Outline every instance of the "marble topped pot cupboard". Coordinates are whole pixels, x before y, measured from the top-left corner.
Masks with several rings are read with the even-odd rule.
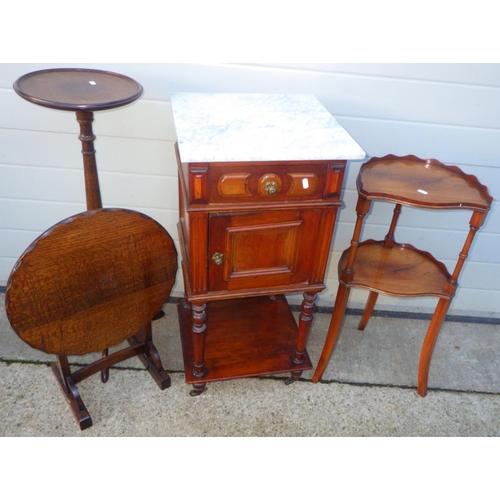
[[[288,382],[296,381],[303,371],[313,368],[305,347],[317,294],[325,289],[324,276],[338,209],[341,205],[341,191],[347,159],[364,159],[365,153],[328,111],[312,95],[220,94],[178,93],[170,95],[177,134],[176,148],[179,174],[179,203],[180,219],[178,226],[185,294],[178,302],[178,313],[187,383],[193,385],[192,396],[201,393],[209,382],[252,376],[291,372]],[[291,312],[285,294],[304,293],[298,325]]]

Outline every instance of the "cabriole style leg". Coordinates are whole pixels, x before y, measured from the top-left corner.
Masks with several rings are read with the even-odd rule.
[[[431,359],[434,347],[443,322],[445,318],[450,305],[451,300],[445,299],[439,299],[439,301],[428,328],[423,344],[420,357],[418,377],[418,393],[421,397],[425,397],[427,394],[428,377]]]
[[[331,356],[336,345],[343,322],[350,292],[350,288],[340,282],[338,290],[333,312],[326,340],[316,369],[311,380],[316,383],[320,380],[329,362]]]
[[[379,293],[371,291],[368,298],[362,317],[358,326],[358,329],[362,331],[364,330],[373,312]]]

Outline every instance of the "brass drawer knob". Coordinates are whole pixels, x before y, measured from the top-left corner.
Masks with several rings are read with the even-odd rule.
[[[224,260],[224,254],[219,252],[215,252],[211,258],[216,265],[218,266],[222,265],[222,264]]]
[[[278,193],[278,187],[276,182],[274,181],[268,181],[270,182],[266,182],[264,186],[264,189],[268,195],[274,196],[275,195]]]

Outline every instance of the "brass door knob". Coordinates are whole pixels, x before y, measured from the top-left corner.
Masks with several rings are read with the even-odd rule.
[[[275,195],[278,193],[278,187],[276,182],[274,181],[268,181],[270,182],[266,182],[264,186],[264,189],[268,195],[274,196]]]
[[[215,252],[211,258],[214,263],[218,266],[222,265],[222,264],[224,260],[224,254],[219,252]]]

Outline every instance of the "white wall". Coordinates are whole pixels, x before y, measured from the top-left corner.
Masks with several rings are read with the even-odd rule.
[[[12,84],[20,76],[28,72],[49,67],[91,67],[119,72],[134,78],[143,85],[145,92],[140,100],[124,108],[95,113],[94,129],[103,204],[140,210],[157,219],[177,241],[177,177],[173,149],[175,133],[169,101],[169,93],[183,91],[291,93],[313,93],[371,156],[414,154],[422,158],[435,158],[445,163],[457,165],[487,185],[494,199],[500,199],[500,65],[420,64],[296,64],[64,64],[58,65],[22,64],[0,64],[0,286],[5,286],[10,271],[21,253],[43,231],[64,218],[86,209],[78,127],[74,114],[40,107],[24,101],[12,89]],[[459,289],[450,313],[500,317],[500,221],[498,203],[495,202],[483,228],[479,232],[461,276]],[[403,209],[396,235],[398,241],[406,241],[427,250],[451,267],[460,251],[468,229],[469,212],[434,212],[430,218],[423,210]],[[321,296],[320,305],[331,306],[336,292],[336,267],[341,251],[350,245],[356,197],[355,180],[361,162],[351,162],[348,167],[344,193],[345,206],[340,215],[327,274],[328,289]],[[375,204],[362,237],[382,238],[385,234],[392,207],[386,204]],[[380,297],[379,308],[427,313],[434,307],[435,299],[407,300]],[[353,294],[349,307],[361,307],[366,293]],[[182,280],[179,273],[174,295],[182,294]]]

